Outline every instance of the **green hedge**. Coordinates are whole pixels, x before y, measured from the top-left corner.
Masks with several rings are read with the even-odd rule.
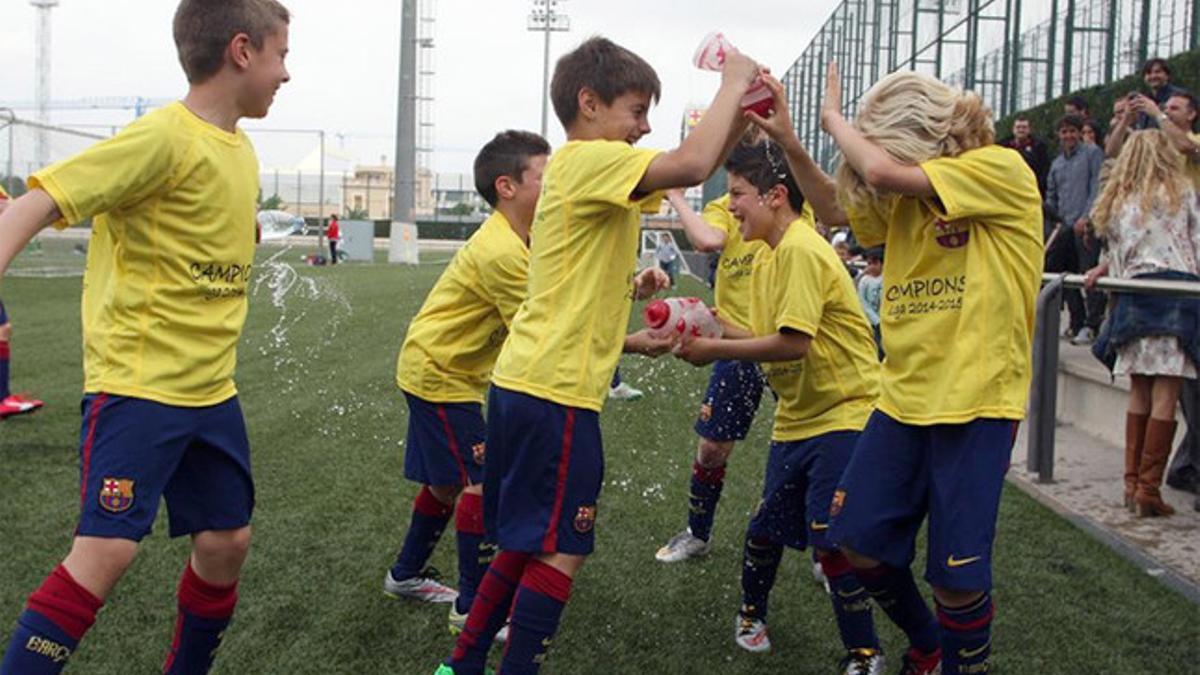
[[[1108,84],[1095,86],[1068,94],[1021,112],[1013,114],[996,121],[997,139],[1011,138],[1012,125],[1018,113],[1028,117],[1036,136],[1046,142],[1053,149],[1057,148],[1055,124],[1062,115],[1065,101],[1073,96],[1081,96],[1087,101],[1092,118],[1099,121],[1107,134],[1113,103],[1133,90],[1149,93],[1139,72]],[[1200,95],[1200,49],[1179,54],[1166,59],[1172,72],[1172,84]]]

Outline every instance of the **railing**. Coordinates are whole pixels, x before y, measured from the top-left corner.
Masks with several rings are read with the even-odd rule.
[[[1033,350],[1033,377],[1031,387],[1028,421],[1029,427],[1027,457],[1027,470],[1038,473],[1038,483],[1053,483],[1055,451],[1055,431],[1058,373],[1060,319],[1064,288],[1084,288],[1084,276],[1076,274],[1043,274],[1043,286],[1038,298]],[[1181,296],[1200,299],[1200,282],[1188,282],[1161,280],[1131,280],[1103,277],[1097,281],[1095,287],[1102,290],[1141,294]]]

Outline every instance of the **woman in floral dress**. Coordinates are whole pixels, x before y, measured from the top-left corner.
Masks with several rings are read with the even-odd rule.
[[[1130,375],[1131,387],[1126,424],[1125,471],[1125,505],[1139,517],[1172,515],[1175,511],[1162,500],[1159,489],[1176,430],[1175,411],[1183,378],[1197,378],[1196,364],[1200,361],[1200,300],[1162,295],[1116,293],[1111,313],[1092,352],[1116,375]],[[1182,155],[1163,132],[1155,129],[1133,133],[1126,143],[1093,210],[1091,220],[1098,235],[1107,239],[1108,249],[1101,264],[1087,273],[1089,284],[1106,274],[1125,279],[1156,279],[1200,281],[1200,205]]]

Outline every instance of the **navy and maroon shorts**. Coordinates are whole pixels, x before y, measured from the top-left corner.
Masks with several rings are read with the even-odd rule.
[[[405,477],[424,485],[465,487],[482,483],[486,432],[481,405],[475,402],[443,403],[432,402],[404,391],[409,411],[405,456]]]
[[[150,533],[162,498],[167,502],[170,535],[174,537],[205,531],[238,529],[249,524],[254,504],[254,487],[251,473],[249,444],[240,407],[236,396],[213,406],[197,407],[171,406],[148,400],[100,393],[87,395],[83,398],[80,452],[81,513],[76,535],[140,540]]]
[[[587,555],[593,551],[598,498],[603,481],[604,465],[598,412],[571,407],[493,385],[489,394],[487,427],[488,447],[484,487],[485,521],[489,537],[504,551]]]

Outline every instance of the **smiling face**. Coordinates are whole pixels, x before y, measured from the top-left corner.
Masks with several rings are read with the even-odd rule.
[[[652,130],[647,119],[651,103],[651,94],[633,91],[618,95],[610,104],[606,104],[597,97],[595,101],[594,121],[598,128],[601,137],[607,140],[621,140],[633,145]]]
[[[1031,134],[1030,121],[1022,119],[1014,122],[1013,129],[1014,137],[1019,141],[1025,141]]]
[[[765,239],[774,222],[774,211],[767,202],[771,191],[764,195],[753,185],[740,175],[729,173],[728,182],[730,199],[729,210],[740,222],[739,228],[744,241],[757,241]]]
[[[262,49],[257,49],[247,43],[246,47],[250,54],[249,61],[243,72],[246,79],[239,100],[244,116],[254,118],[261,118],[266,116],[279,87],[291,79],[284,62],[288,53],[288,25],[280,23],[275,31],[264,37]]]
[[[1164,68],[1160,64],[1154,63],[1144,72],[1143,77],[1145,84],[1153,90],[1159,90],[1168,83],[1170,77]]]
[[[1080,139],[1080,130],[1073,126],[1066,124],[1062,124],[1058,131],[1058,135],[1061,148],[1065,152],[1072,152],[1077,146]]]

